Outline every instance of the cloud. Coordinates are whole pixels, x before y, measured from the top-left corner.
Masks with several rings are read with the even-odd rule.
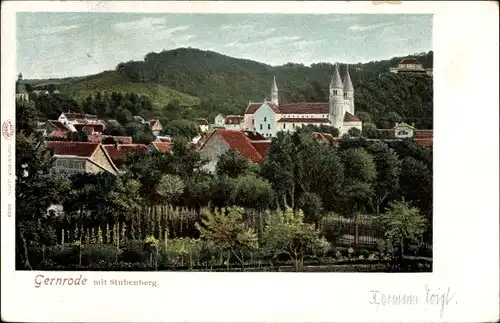
[[[362,25],[352,25],[348,27],[350,30],[357,31],[365,31],[377,29],[384,27],[386,27],[392,25],[392,23],[378,23],[380,24]]]
[[[320,39],[318,40],[300,40],[293,43],[293,45],[300,47],[304,47],[307,46],[321,43],[327,40],[325,39]]]
[[[250,24],[239,24],[241,25],[233,24],[222,24],[219,29],[222,31],[241,31],[250,29],[254,27],[256,25]]]
[[[35,34],[40,35],[48,35],[60,33],[74,29],[75,29],[81,26],[79,25],[68,25],[64,26],[51,26],[42,28],[36,32],[35,33]]]
[[[125,31],[133,29],[149,29],[154,28],[159,26],[157,25],[162,25],[166,22],[166,18],[159,18],[148,17],[144,18],[128,22],[124,22],[116,23],[114,26],[115,29],[119,31]]]
[[[175,33],[186,30],[190,28],[190,26],[186,25],[180,25],[182,26],[178,26],[169,28],[153,28],[154,36],[158,38],[170,38]],[[189,35],[187,36],[191,36],[195,37],[193,35]]]
[[[302,38],[299,36],[279,36],[277,37],[272,37],[262,40],[246,42],[241,42],[235,41],[228,43],[223,46],[228,47],[236,47],[243,48],[255,46],[261,46],[279,44],[299,40]]]

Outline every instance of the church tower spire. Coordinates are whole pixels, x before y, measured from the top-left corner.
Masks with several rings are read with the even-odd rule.
[[[271,101],[274,105],[278,106],[279,105],[278,92],[278,88],[276,82],[276,78],[274,75],[273,79],[273,83],[271,91]]]
[[[336,64],[332,79],[330,84],[329,93],[330,91],[329,102],[330,107],[329,110],[329,116],[330,124],[334,127],[340,130],[342,126],[344,114],[344,100],[342,80],[340,76],[338,68],[338,64]]]
[[[349,72],[349,69],[347,65],[346,69],[346,73],[343,84],[344,97],[348,102],[348,112],[354,115],[355,114],[354,103],[354,89]]]

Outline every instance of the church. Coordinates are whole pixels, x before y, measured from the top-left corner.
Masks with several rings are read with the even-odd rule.
[[[283,131],[293,132],[298,128],[310,125],[323,125],[332,126],[338,129],[340,136],[345,135],[352,127],[362,131],[362,121],[355,116],[354,88],[347,68],[343,81],[336,64],[334,73],[329,86],[329,102],[280,103],[278,99],[278,89],[275,77],[271,89],[271,100],[258,103],[249,102],[242,121],[242,129],[258,132],[265,137],[275,137],[278,132]]]

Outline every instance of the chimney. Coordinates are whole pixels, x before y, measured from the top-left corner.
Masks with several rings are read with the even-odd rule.
[[[119,144],[115,139],[114,141],[116,142],[114,144],[116,149],[119,150],[120,149]]]

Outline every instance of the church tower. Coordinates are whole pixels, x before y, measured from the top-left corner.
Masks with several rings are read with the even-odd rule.
[[[338,70],[338,66],[336,63],[335,70],[330,84],[329,93],[330,91],[329,100],[330,107],[329,112],[329,119],[332,126],[340,130],[342,126],[344,114],[344,101],[343,86],[341,78]]]
[[[343,84],[344,98],[347,102],[348,103],[348,107],[347,111],[353,115],[355,115],[354,102],[354,89],[349,72],[349,70],[347,66],[346,69],[346,73]]]
[[[274,75],[273,82],[273,83],[271,91],[271,103],[272,103],[277,106],[279,105],[278,94],[278,90],[276,82],[276,79]]]

